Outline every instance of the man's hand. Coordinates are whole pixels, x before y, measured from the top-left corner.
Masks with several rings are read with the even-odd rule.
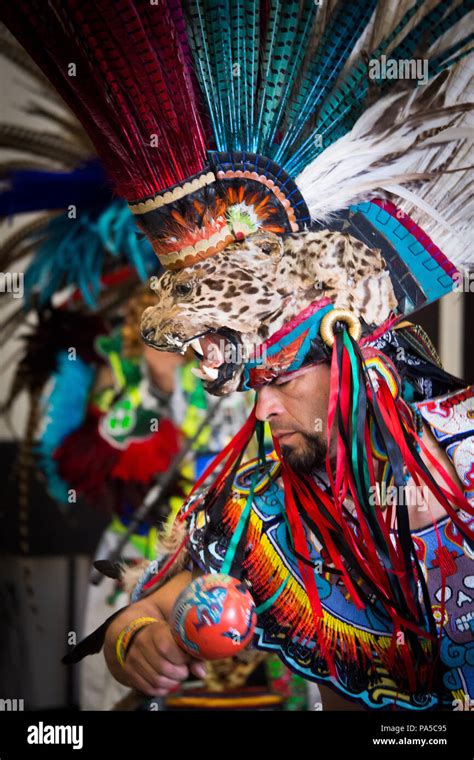
[[[166,621],[159,621],[144,627],[136,634],[128,651],[123,670],[130,684],[139,691],[148,696],[164,696],[178,687],[181,682],[187,678],[190,672],[202,679],[205,675],[205,668],[203,662],[193,658],[179,647],[173,637],[170,627]]]
[[[173,638],[169,624],[172,618],[173,607],[179,595],[191,581],[191,571],[182,571],[168,581],[156,591],[143,599],[130,605],[112,621],[107,630],[104,643],[104,655],[109,670],[116,680],[125,685],[134,688],[147,696],[164,696],[179,685],[191,673],[200,678],[205,676],[204,662],[195,659],[180,648]],[[157,622],[145,626],[136,633],[129,647],[123,668],[119,663],[116,653],[116,645],[117,639],[124,627],[141,617],[157,618]]]

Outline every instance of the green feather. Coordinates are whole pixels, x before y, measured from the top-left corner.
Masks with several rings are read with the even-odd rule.
[[[338,3],[323,34],[318,49],[306,68],[301,84],[295,97],[289,105],[288,114],[289,127],[274,159],[287,170],[287,162],[295,147],[301,140],[304,128],[313,115],[316,108],[322,106],[325,98],[332,87],[351,52],[369,20],[377,0],[366,0],[350,4]]]
[[[219,117],[224,138],[224,150],[228,148],[236,134],[237,128],[236,101],[234,90],[234,78],[232,74],[232,44],[233,32],[229,23],[230,13],[230,5],[228,0],[217,0],[206,4],[206,16],[209,48],[212,54],[212,68],[214,85],[216,93]]]
[[[273,86],[272,79],[272,63],[275,56],[275,52],[277,43],[279,22],[282,11],[282,0],[270,0],[270,4],[262,46],[261,63],[260,70],[262,86],[259,93],[258,114],[258,121],[256,127],[256,137],[257,145],[260,146],[261,138],[262,121],[266,106],[266,101],[269,96],[269,88]]]
[[[320,110],[319,116],[314,133],[324,135],[337,124],[337,118],[348,113],[348,107],[358,106],[367,94],[367,68],[363,61],[358,61],[351,69],[341,84],[325,102]],[[424,4],[425,0],[417,0],[413,6],[407,11],[394,29],[380,44],[374,52],[370,54],[370,58],[378,58],[383,54],[409,23],[420,7]]]
[[[231,69],[233,96],[233,100],[235,107],[235,129],[232,147],[237,150],[245,149],[248,145],[247,134],[249,99],[246,51],[246,38],[245,7],[242,0],[234,0],[230,4],[230,14],[232,33],[232,52]]]
[[[359,61],[351,69],[344,80],[326,101],[320,111],[319,117],[315,127],[285,168],[295,176],[327,147],[349,131],[362,112],[368,89],[367,68],[365,62]],[[430,46],[464,16],[472,5],[472,0],[468,0],[443,19],[446,9],[444,2],[440,2],[415,25],[408,32],[398,45],[389,54],[391,58],[402,59],[411,59],[422,39],[424,44]],[[423,6],[425,0],[419,0],[406,12],[398,24],[370,55],[370,59],[376,59],[385,53],[408,25],[419,8]],[[444,68],[445,55],[441,55],[430,63],[429,72],[432,77]],[[384,92],[396,84],[396,80],[388,80],[377,84]],[[449,66],[458,61],[457,57],[449,60]],[[453,47],[453,53],[463,45],[459,43]],[[321,135],[322,140],[318,143],[315,139],[316,135]],[[465,37],[464,44],[469,39]],[[459,59],[465,55],[466,50]]]
[[[245,59],[246,105],[246,145],[251,152],[256,152],[257,150],[255,131],[256,103],[258,80],[259,49],[260,35],[260,0],[246,0],[245,5],[246,37]]]
[[[301,67],[307,48],[309,36],[315,23],[316,15],[318,6],[315,5],[314,0],[304,0],[298,27],[294,41],[284,85],[281,92],[279,102],[275,113],[272,122],[267,139],[262,146],[262,153],[271,157],[275,151],[274,142],[277,130],[281,128],[285,115],[287,104],[297,77]]]
[[[368,88],[367,64],[360,58],[336,86],[336,82],[354,47],[370,20],[378,0],[356,0],[349,5],[342,0],[334,7],[315,52],[308,57],[308,46],[322,21],[314,0],[265,0],[265,24],[262,28],[260,0],[187,0],[186,7],[188,33],[195,64],[195,70],[207,104],[217,150],[223,151],[238,150],[256,152],[272,158],[294,177],[329,145],[350,130],[363,110]],[[426,0],[415,0],[397,25],[369,56],[374,60],[385,54],[398,59],[412,58],[421,45],[430,47],[467,14],[474,0],[463,0],[453,8],[453,3],[441,0],[413,26],[413,21]],[[433,58],[430,64],[430,77],[462,58],[471,39],[467,36]],[[374,83],[383,92],[395,84],[392,80]],[[282,131],[285,135],[278,146],[277,139]],[[322,142],[314,139],[321,134]]]
[[[257,127],[258,135],[259,151],[265,155],[269,153],[266,147],[270,143],[270,138],[274,133],[275,119],[282,96],[290,67],[294,44],[298,32],[299,0],[284,3],[280,11],[273,16],[277,24],[269,29],[271,43],[268,48],[268,56],[264,58],[264,74],[263,81],[264,87],[261,94],[259,118]]]
[[[208,34],[206,26],[206,14],[201,0],[189,0],[187,8],[187,29],[190,45],[194,60],[196,74],[206,100],[217,146],[219,150],[225,150],[225,141],[223,131],[223,120],[220,111],[220,104],[214,82],[212,63],[212,55],[208,41]]]

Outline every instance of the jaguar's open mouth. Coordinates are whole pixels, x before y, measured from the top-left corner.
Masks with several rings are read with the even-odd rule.
[[[199,368],[193,368],[192,372],[204,382],[206,390],[211,393],[217,393],[232,380],[236,380],[242,368],[242,342],[237,332],[227,328],[222,328],[218,330],[209,330],[186,341],[185,346],[191,346],[200,363]]]
[[[157,343],[149,332],[142,331],[141,336],[143,341],[148,345],[160,351],[179,352],[183,355],[190,346],[200,362],[200,367],[191,369],[203,382],[206,390],[215,395],[222,395],[237,389],[242,371],[244,359],[242,355],[242,340],[237,332],[228,328],[206,330],[188,339],[184,340],[176,335],[163,334],[164,343]]]

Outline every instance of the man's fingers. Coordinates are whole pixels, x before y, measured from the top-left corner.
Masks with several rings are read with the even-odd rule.
[[[162,688],[157,691],[155,696],[160,697],[164,697],[168,695],[170,693],[168,689],[166,689]]]
[[[171,660],[173,649],[178,647],[172,638],[168,624],[157,625],[153,624],[138,637],[132,644],[127,657],[128,671],[131,674],[135,668],[153,685],[157,675],[161,675],[176,682],[182,681],[188,677],[189,670],[186,664],[176,664]],[[190,659],[184,652],[182,657],[178,652],[180,661]]]
[[[129,670],[129,675],[133,678],[135,686],[149,696],[161,696],[180,686],[181,681],[169,678],[160,673],[157,673],[147,666],[147,664],[142,662],[134,664],[132,673]]]
[[[185,665],[176,665],[168,660],[156,650],[143,650],[142,654],[144,658],[153,670],[165,676],[170,679],[177,681],[185,680],[189,674],[189,668]]]
[[[180,648],[173,637],[169,626],[165,626],[158,628],[158,625],[151,635],[153,643],[158,654],[169,662],[176,666],[187,666],[192,658],[185,651]]]
[[[157,679],[157,684],[160,690],[164,690],[167,693],[177,688],[181,685],[181,682],[176,680],[171,679],[161,675]]]
[[[125,667],[127,674],[132,678],[139,677],[148,684],[146,694],[150,694],[150,689],[157,695],[157,689],[168,691],[174,688],[189,676],[189,667],[192,663],[194,674],[200,678],[204,678],[205,670],[201,663],[180,649],[173,637],[169,626],[164,620],[144,628],[138,633],[129,650]]]
[[[158,680],[160,673],[159,673],[147,663],[145,659],[141,657],[127,658],[127,659],[125,666],[125,671],[127,675],[134,679],[139,678],[147,684],[148,689],[155,690],[153,693],[157,693],[155,688],[159,688]]]
[[[139,672],[135,670],[134,672],[129,674],[131,681],[131,685],[136,689],[142,693],[148,696],[156,696],[159,690],[159,686],[152,683],[146,678],[143,677]]]
[[[167,693],[166,690],[151,686],[148,682],[140,676],[135,674],[133,681],[133,687],[143,694],[149,697],[163,696]]]
[[[205,678],[206,674],[206,670],[205,666],[203,662],[194,660],[190,665],[190,669],[193,674],[199,678]]]

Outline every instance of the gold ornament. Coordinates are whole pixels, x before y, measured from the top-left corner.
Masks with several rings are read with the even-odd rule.
[[[327,346],[332,347],[335,339],[334,328],[336,322],[344,322],[348,327],[349,334],[355,341],[359,340],[362,334],[362,328],[359,320],[351,311],[343,309],[333,309],[322,318],[320,328],[320,334]]]

